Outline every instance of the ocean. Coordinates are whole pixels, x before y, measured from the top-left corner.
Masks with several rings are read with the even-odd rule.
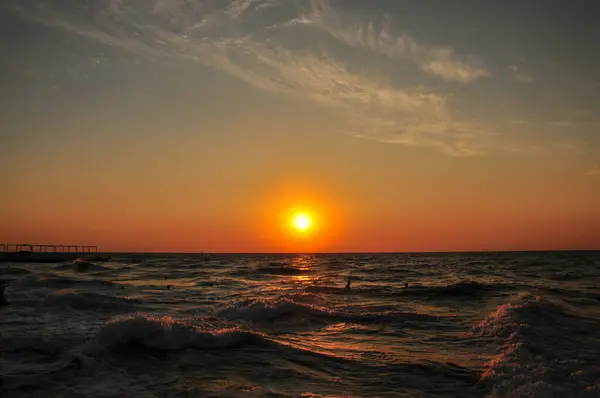
[[[11,281],[5,292],[9,305],[0,308],[0,397],[481,397],[600,397],[600,252],[529,252],[513,253],[252,255],[112,254],[110,261],[78,264],[67,262],[52,264],[0,263],[0,278]]]

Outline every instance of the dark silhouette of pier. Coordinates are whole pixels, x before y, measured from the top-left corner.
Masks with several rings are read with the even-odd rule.
[[[97,252],[97,246],[93,245],[44,245],[22,244],[0,244],[1,252],[16,252],[27,251],[31,253],[36,252],[45,252],[43,253],[52,252],[72,252],[76,253],[93,252]],[[11,250],[12,247],[15,250]]]
[[[86,253],[97,253],[97,246],[93,245],[76,245],[24,244],[0,244],[0,261],[33,262],[58,262],[77,258],[79,254]]]

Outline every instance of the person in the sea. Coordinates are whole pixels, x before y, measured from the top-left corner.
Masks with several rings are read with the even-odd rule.
[[[8,286],[8,282],[4,280],[0,280],[0,306],[8,305],[9,303],[6,298],[5,295],[5,288]]]
[[[404,286],[406,287],[404,288],[408,288],[408,282],[405,282]]]
[[[348,280],[347,282],[346,289],[350,289],[351,281],[352,280]]]

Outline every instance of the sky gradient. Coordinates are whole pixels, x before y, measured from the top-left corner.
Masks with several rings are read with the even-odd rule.
[[[589,1],[419,1],[133,0],[129,1],[5,0],[0,4],[0,121],[0,243],[97,244],[102,251],[207,252],[279,252],[315,251],[338,252],[600,249],[600,53],[598,49],[600,3]],[[303,238],[286,231],[292,209],[309,209],[315,216],[316,228]]]

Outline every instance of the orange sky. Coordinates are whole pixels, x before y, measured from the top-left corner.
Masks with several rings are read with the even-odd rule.
[[[134,185],[115,189],[116,181],[98,185],[66,181],[42,182],[26,178],[14,185],[20,194],[9,195],[2,212],[0,242],[95,244],[105,251],[204,252],[273,252],[422,251],[593,249],[599,247],[600,215],[596,201],[600,190],[589,190],[584,181],[544,179],[525,173],[513,178],[476,179],[466,178],[461,170],[468,165],[459,159],[458,165],[447,167],[444,175],[414,175],[410,172],[390,172],[385,179],[384,189],[376,189],[383,183],[374,178],[365,184],[354,184],[352,176],[336,184],[320,183],[317,174],[303,179],[294,176],[256,179],[261,183],[240,189],[233,184],[229,188],[203,184],[171,183],[159,180],[156,187]],[[295,210],[307,211],[314,216],[314,229],[307,234],[291,233],[289,224]]]

